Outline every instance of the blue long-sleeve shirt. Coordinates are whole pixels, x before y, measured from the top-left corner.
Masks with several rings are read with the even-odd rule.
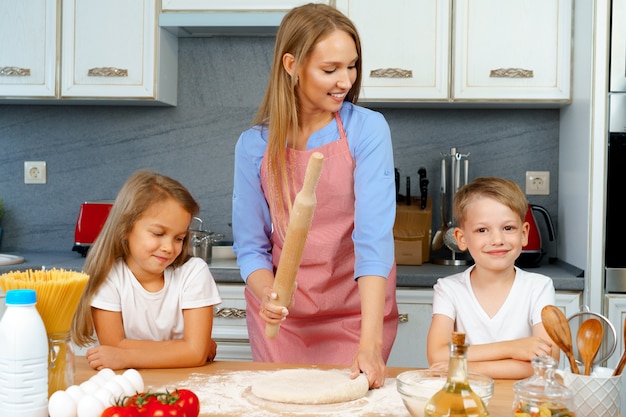
[[[355,225],[352,237],[355,247],[355,278],[366,275],[388,276],[394,262],[393,224],[395,219],[395,180],[392,145],[389,127],[382,114],[344,101],[340,115],[346,134],[350,151],[356,163],[354,174],[355,212]],[[233,246],[242,278],[246,281],[250,273],[262,268],[272,270],[271,247],[270,237],[272,229],[270,211],[261,186],[260,167],[267,145],[267,131],[257,126],[242,132],[235,149],[235,169],[232,214]],[[312,150],[339,139],[339,130],[335,118],[326,126],[310,135],[307,144],[307,150]]]

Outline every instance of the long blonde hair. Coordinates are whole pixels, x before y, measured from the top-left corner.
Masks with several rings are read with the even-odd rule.
[[[344,31],[352,37],[355,43],[358,58],[355,64],[357,75],[355,82],[343,100],[354,103],[358,100],[361,84],[361,43],[356,27],[350,19],[334,7],[322,4],[307,4],[292,9],[284,16],[277,33],[272,66],[266,93],[251,125],[255,126],[260,125],[268,130],[268,140],[267,153],[269,174],[268,178],[273,198],[269,202],[274,223],[279,230],[284,227],[284,217],[285,211],[284,200],[287,195],[291,204],[294,197],[289,186],[285,154],[288,134],[296,137],[299,125],[298,103],[296,91],[298,81],[288,73],[283,66],[283,56],[288,53],[295,57],[294,74],[305,64],[317,43],[336,30]]]
[[[72,325],[72,339],[79,346],[85,346],[94,342],[94,325],[91,310],[91,300],[108,275],[114,263],[118,259],[126,257],[129,253],[127,237],[138,219],[153,205],[173,198],[188,212],[193,216],[199,212],[199,205],[188,190],[176,180],[163,175],[146,170],[139,170],[129,177],[121,189],[115,201],[101,232],[88,252],[83,271],[88,274],[90,278],[82,295],[75,313]],[[189,235],[184,238],[182,251],[171,265],[175,267],[182,265],[189,259],[188,251]]]

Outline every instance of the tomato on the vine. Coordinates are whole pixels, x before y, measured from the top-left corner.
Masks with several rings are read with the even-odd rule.
[[[181,408],[185,413],[187,417],[198,417],[200,412],[200,402],[198,397],[195,393],[190,390],[186,389],[177,389],[171,394],[175,400],[174,404]]]
[[[110,406],[103,411],[101,417],[138,417],[136,409],[130,407],[124,406]]]
[[[149,404],[147,408],[148,410],[146,416],[151,417],[187,417],[182,408],[172,404],[166,404],[159,402],[154,402]]]

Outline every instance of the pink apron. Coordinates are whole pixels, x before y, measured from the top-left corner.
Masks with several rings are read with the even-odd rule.
[[[287,167],[295,167],[296,192],[301,188],[307,164],[312,153],[316,150],[324,155],[322,173],[316,189],[317,205],[307,239],[297,278],[297,288],[294,305],[286,319],[282,322],[277,336],[273,340],[265,337],[265,323],[259,316],[260,302],[246,287],[247,324],[254,361],[294,363],[351,365],[360,340],[361,308],[357,282],[354,278],[354,246],[351,236],[354,226],[354,175],[355,163],[349,149],[344,129],[338,114],[335,114],[341,139],[313,150],[303,151],[287,149]],[[386,295],[382,359],[387,360],[397,333],[398,313],[395,299],[396,281],[395,263],[386,281]],[[276,270],[284,241],[277,232],[272,237],[274,270]],[[267,153],[261,165],[261,179],[266,198],[268,198]]]

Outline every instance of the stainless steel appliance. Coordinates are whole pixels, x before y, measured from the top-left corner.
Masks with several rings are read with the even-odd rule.
[[[626,193],[626,0],[614,0],[612,4],[611,47],[609,108],[609,129],[607,175],[607,188],[605,238],[605,291],[609,293],[626,293],[626,247],[623,242],[626,235],[626,218],[622,204],[623,197]]]

